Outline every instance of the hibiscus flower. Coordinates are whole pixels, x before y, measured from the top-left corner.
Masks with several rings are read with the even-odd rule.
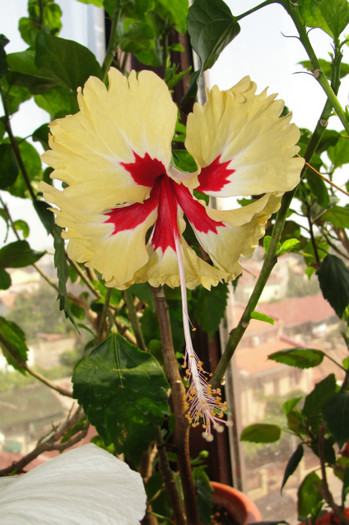
[[[264,232],[266,221],[279,207],[282,193],[296,187],[304,160],[296,158],[299,129],[290,122],[291,114],[279,118],[284,104],[266,91],[256,94],[256,86],[247,76],[230,90],[220,91],[217,86],[207,92],[207,101],[203,106],[196,104],[188,118],[185,147],[196,162],[197,170],[189,173],[182,172],[174,165],[171,146],[177,120],[178,110],[164,81],[150,71],[132,72],[127,78],[113,68],[109,71],[108,88],[98,78],[90,77],[78,94],[79,112],[51,123],[50,150],[43,155],[43,160],[54,169],[52,177],[62,181],[67,185],[62,191],[47,184],[41,186],[46,199],[55,205],[56,222],[64,228],[62,235],[69,240],[67,251],[72,259],[100,271],[108,286],[124,289],[132,284],[147,281],[154,287],[166,284],[172,287],[181,286],[189,374],[194,386],[192,393],[204,408],[209,389],[197,363],[197,358],[191,344],[185,290],[200,284],[207,288],[235,278],[241,271],[239,258],[251,256]],[[219,210],[206,205],[200,194],[212,197],[259,196],[252,203],[235,209]],[[211,410],[208,402],[207,411],[193,410],[190,419],[197,422],[201,418],[209,425]],[[198,246],[190,246],[184,237],[189,224],[196,237]]]

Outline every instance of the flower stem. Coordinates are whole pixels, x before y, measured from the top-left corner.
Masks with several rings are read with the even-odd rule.
[[[175,354],[170,323],[169,310],[162,286],[152,289],[160,330],[162,345],[162,351],[167,379],[170,383],[175,419],[176,423],[175,428],[175,445],[179,472],[181,480],[187,521],[187,525],[200,525],[195,489],[190,462],[189,443],[189,426],[186,417],[187,406],[185,389],[179,372],[178,363]]]
[[[289,207],[296,190],[296,188],[284,195],[280,209],[278,213],[271,240],[262,269],[250,298],[246,307],[236,328],[231,331],[226,347],[223,354],[211,379],[210,383],[215,387],[221,384],[223,377],[233,355],[240,341],[248,326],[251,316],[257,305],[266,283],[277,260],[276,255],[279,241],[282,234]]]
[[[329,102],[334,109],[341,121],[345,129],[349,134],[349,122],[345,112],[342,107],[336,95],[336,91],[330,84],[326,76],[322,70],[321,66],[309,39],[307,30],[301,19],[298,4],[291,2],[288,0],[277,0],[285,9],[291,17],[298,31],[300,40],[309,58],[314,76],[325,92]],[[338,58],[339,52],[338,48],[336,44],[335,48]]]
[[[28,190],[32,200],[34,202],[38,200],[36,195],[32,187],[29,175],[24,164],[18,144],[17,140],[13,134],[11,125],[9,112],[7,102],[2,90],[0,86],[0,93],[4,110],[5,117],[4,118],[4,123],[5,129],[7,133],[15,156],[19,167]]]
[[[236,349],[248,326],[252,313],[255,309],[271,272],[277,261],[277,251],[278,243],[281,237],[290,204],[297,190],[297,188],[284,195],[281,206],[276,219],[268,252],[266,255],[262,269],[253,291],[237,326],[231,332],[225,349],[210,382],[214,388],[221,384],[224,374]],[[324,120],[327,121],[331,113],[332,107],[332,101],[328,99],[321,114],[314,131],[307,146],[304,156],[306,163],[310,162],[312,157],[316,150],[325,131]],[[339,71],[339,65],[340,61],[335,59],[336,64],[333,69],[332,90],[337,91],[340,82]],[[302,173],[303,177],[307,168],[305,164]]]
[[[111,32],[107,48],[106,53],[102,66],[102,79],[104,83],[107,79],[108,71],[114,59],[118,44],[118,24],[120,19],[121,11],[120,7],[117,6],[114,11],[114,16],[112,20]]]
[[[268,5],[270,5],[277,2],[277,0],[266,0],[260,4],[239,15],[235,17],[237,21],[251,14]]]
[[[134,332],[138,347],[142,350],[146,352],[146,346],[144,340],[143,335],[137,315],[133,300],[132,294],[126,289],[123,294],[126,304],[128,312],[128,317],[131,323]]]
[[[165,485],[166,491],[169,497],[173,511],[173,518],[176,525],[186,525],[186,520],[174,477],[172,472],[167,454],[166,449],[161,430],[158,426],[157,428],[157,443],[159,462],[159,468]]]

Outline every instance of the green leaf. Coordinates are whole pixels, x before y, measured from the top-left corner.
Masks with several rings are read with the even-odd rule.
[[[340,228],[349,228],[349,209],[344,207],[338,206],[332,206],[323,216],[322,214],[321,220],[325,222],[326,221],[330,222],[334,226]]]
[[[300,13],[302,18],[305,25],[309,27],[316,27],[320,28],[326,32],[331,35],[331,31],[322,13],[321,8],[321,0],[298,0],[298,4]]]
[[[291,238],[284,241],[281,246],[277,251],[277,256],[280,256],[284,254],[292,252],[300,243],[299,239]]]
[[[316,272],[322,293],[324,297],[330,304],[335,311],[340,319],[349,303],[349,270],[342,260],[338,257],[334,255],[327,255]]]
[[[169,25],[173,25],[176,30],[177,31],[182,34],[185,34],[187,29],[187,20],[189,4],[189,0],[176,0],[174,3],[173,0],[156,0],[154,8],[155,12],[165,19]]]
[[[281,429],[278,425],[263,423],[258,423],[250,425],[243,430],[240,437],[241,441],[245,441],[257,443],[270,443],[275,442],[279,440],[281,435]]]
[[[335,145],[328,147],[328,155],[331,161],[335,167],[341,167],[345,164],[349,163],[349,140],[346,135],[339,135],[338,140]]]
[[[84,358],[77,364],[73,376],[74,389],[73,394],[79,401],[91,422],[95,426],[107,445],[114,443],[117,454],[123,453],[137,464],[140,462],[142,452],[146,450],[149,444],[155,437],[156,426],[162,424],[165,414],[169,412],[167,397],[168,384],[161,368],[158,363],[149,353],[141,351],[118,335],[112,335],[93,350],[91,354]]]
[[[318,507],[322,500],[322,496],[318,489],[321,485],[321,481],[319,477],[315,472],[311,472],[311,473],[307,475],[299,487],[298,492],[298,515],[304,518],[310,515],[318,514]]]
[[[51,34],[58,34],[62,26],[61,19],[62,12],[60,6],[53,0],[47,0],[38,2],[37,0],[28,0],[28,9],[29,17],[24,17],[19,20],[19,30],[24,41],[30,45],[34,47],[36,35],[42,29]]]
[[[155,310],[155,305],[152,292],[150,286],[146,283],[137,283],[133,285],[132,285],[128,288],[129,292],[136,296],[139,300],[145,302],[154,312]]]
[[[36,200],[33,204],[36,211],[40,219],[48,234],[52,234],[55,226],[54,216],[53,212],[49,209],[49,204],[44,201],[42,201]]]
[[[29,227],[28,223],[23,220],[19,219],[15,221],[14,220],[13,226],[14,224],[15,229],[21,231],[23,235],[24,238],[27,238],[29,234]]]
[[[16,241],[9,244],[0,249],[0,268],[19,268],[27,266],[33,264],[43,256],[46,252],[38,252],[31,249],[27,241]]]
[[[97,7],[103,7],[104,0],[77,0],[80,2],[86,4],[92,4],[96,6]]]
[[[325,355],[323,351],[314,349],[302,348],[294,348],[290,349],[287,349],[275,352],[269,355],[268,358],[277,362],[291,366],[304,369],[307,368],[311,368],[319,365],[322,361]]]
[[[43,72],[47,73],[61,84],[69,88],[75,92],[78,86],[83,86],[90,75],[101,78],[101,68],[93,53],[89,49],[78,43],[73,41],[64,39],[43,33],[39,33],[36,40],[36,56],[35,60],[36,64]]]
[[[290,476],[294,473],[303,457],[304,453],[303,445],[301,444],[300,443],[290,458],[288,462],[285,470],[283,479],[281,487],[281,492]]]
[[[329,399],[323,408],[322,412],[324,419],[336,442],[340,449],[349,439],[349,392],[339,392]]]
[[[78,106],[76,94],[71,92],[71,90],[63,86],[56,86],[47,90],[43,93],[39,94],[34,97],[35,103],[50,114],[51,119],[61,118],[69,114],[75,114],[78,110]]]
[[[7,104],[9,116],[18,111],[20,104],[31,98],[31,92],[27,88],[19,86],[13,85],[9,85],[6,87],[6,76],[2,81],[3,84],[5,84],[4,89],[5,93],[8,88],[6,99],[7,99]]]
[[[195,288],[192,293],[192,299],[193,301],[190,314],[198,323],[204,331],[205,330],[211,338],[218,329],[225,312],[227,301],[228,289],[226,284],[218,284],[218,285],[210,290],[210,291],[202,287]]]
[[[59,295],[58,293],[59,306],[60,310],[63,310],[66,317],[70,319],[74,326],[77,328],[74,318],[71,312],[66,285],[67,281],[69,277],[69,267],[66,258],[65,248],[64,241],[61,236],[61,228],[55,224],[52,231],[53,235],[54,255],[54,264],[57,271],[58,283]]]
[[[4,47],[5,48],[9,41],[3,34],[0,34],[0,78],[2,78],[7,72],[8,68],[6,54]]]
[[[25,334],[16,323],[9,321],[2,317],[0,317],[0,345],[7,362],[17,370],[24,374],[24,366],[27,360],[28,350],[25,339]]]
[[[319,61],[321,69],[327,78],[331,79],[332,75],[332,63],[323,59],[319,59]],[[344,63],[340,63],[340,78],[342,78],[349,74],[349,64]],[[310,61],[306,60],[307,61],[302,61],[298,63],[300,64],[309,71],[312,71],[312,65]]]
[[[5,189],[12,185],[15,181],[18,175],[18,165],[11,145],[5,143],[0,145],[0,189]]]
[[[306,178],[311,190],[319,205],[323,208],[329,207],[330,203],[330,199],[327,187],[324,181],[314,173],[308,170],[307,170],[306,174]]]
[[[48,124],[43,124],[38,128],[34,131],[32,135],[33,141],[40,142],[40,143],[45,150],[49,149],[48,140],[49,133],[49,129]]]
[[[5,270],[1,268],[0,269],[0,290],[6,290],[10,287],[12,283],[10,274]]]
[[[304,405],[302,411],[303,415],[308,418],[309,421],[312,426],[316,426],[318,423],[319,417],[324,406],[329,399],[335,394],[336,390],[336,379],[334,375],[335,374],[331,374],[315,385],[314,389],[305,397]]]
[[[333,36],[335,41],[337,41],[340,35],[345,29],[349,23],[349,5],[347,0],[322,0],[320,6],[321,12]]]
[[[42,166],[40,156],[36,149],[28,142],[26,140],[17,138],[17,141],[22,160],[28,177],[34,190],[35,191],[42,178]],[[23,176],[18,176],[13,184],[6,189],[15,197],[25,198],[29,197],[29,191]]]
[[[200,57],[203,70],[211,68],[218,58],[223,49],[237,36],[240,31],[240,26],[228,7],[223,0],[195,0],[189,9],[187,22],[188,26],[188,31],[192,47]]]
[[[274,319],[267,315],[256,311],[253,311],[251,314],[251,319],[255,319],[261,321],[266,322],[272,325],[274,325],[275,321]]]

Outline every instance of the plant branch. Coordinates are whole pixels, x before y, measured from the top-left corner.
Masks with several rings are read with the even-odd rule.
[[[7,103],[6,99],[0,86],[0,93],[4,110],[4,123],[5,129],[9,137],[10,142],[15,156],[24,180],[28,190],[31,197],[34,202],[38,200],[36,195],[32,187],[30,179],[23,161],[19,147],[16,139],[13,134],[10,119]]]
[[[174,523],[179,525],[181,524],[186,525],[186,520],[174,477],[172,472],[167,454],[166,447],[163,438],[161,430],[158,426],[157,428],[157,442],[159,465],[159,469],[161,473],[165,486],[168,495],[170,500],[173,511],[173,515]]]
[[[322,479],[322,484],[321,491],[323,496],[325,500],[328,504],[333,510],[335,515],[340,521],[341,525],[349,525],[349,519],[345,515],[343,511],[340,506],[338,506],[334,500],[333,496],[329,489],[326,470],[325,449],[324,435],[325,433],[325,427],[322,425],[319,430],[318,450],[320,462],[321,471]]]
[[[107,48],[106,53],[102,66],[102,78],[103,82],[106,82],[108,71],[114,59],[118,44],[118,25],[120,18],[121,10],[119,6],[117,6],[114,11],[114,15],[112,21],[110,36]]]
[[[252,312],[255,310],[266,283],[277,261],[276,255],[279,243],[283,230],[289,207],[296,190],[295,188],[293,191],[286,193],[283,197],[280,209],[277,216],[270,243],[261,271],[253,291],[237,326],[231,332],[224,352],[218,363],[217,367],[210,381],[214,388],[220,385],[226,370],[235,351],[250,322]]]
[[[345,113],[336,95],[336,90],[330,84],[326,76],[322,70],[321,66],[309,39],[307,30],[301,19],[299,11],[298,3],[287,0],[277,0],[285,9],[291,17],[297,29],[299,36],[301,42],[310,60],[314,77],[322,87],[326,94],[329,102],[334,109],[341,121],[348,134],[349,132],[349,122]],[[340,53],[336,45],[336,53],[338,57]],[[338,61],[340,64],[340,59]]]
[[[196,494],[195,489],[190,462],[189,443],[189,425],[186,418],[187,406],[185,389],[179,371],[174,349],[170,323],[169,310],[164,293],[163,288],[152,288],[152,289],[160,330],[162,345],[162,350],[166,374],[168,380],[171,388],[173,407],[176,422],[175,429],[175,443],[178,466],[182,485],[186,515],[188,525],[199,525],[199,519]]]
[[[53,429],[49,435],[42,438],[38,441],[35,449],[23,457],[18,461],[14,462],[9,466],[1,470],[0,471],[0,476],[7,476],[13,474],[19,474],[24,472],[24,467],[30,463],[44,452],[56,450],[61,452],[69,448],[83,439],[86,435],[90,424],[86,422],[82,430],[73,436],[72,438],[65,442],[61,442],[57,443],[66,433],[81,421],[82,421],[84,416],[81,417],[81,411],[80,407],[72,414],[71,418],[69,413],[69,415],[65,422],[64,422],[58,427]]]
[[[144,340],[142,331],[140,325],[136,310],[134,304],[132,295],[127,289],[123,293],[125,300],[128,312],[128,317],[131,323],[135,336],[137,343],[137,345],[141,350],[146,351],[147,349]]]

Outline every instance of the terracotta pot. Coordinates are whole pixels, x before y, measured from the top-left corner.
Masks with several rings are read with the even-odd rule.
[[[210,482],[213,489],[212,499],[213,503],[222,506],[228,511],[230,515],[242,525],[247,525],[261,520],[261,516],[259,511],[255,504],[243,493],[236,489],[227,485],[216,482]]]
[[[319,518],[316,520],[315,525],[340,525],[340,521],[336,518],[334,516],[333,512],[327,512],[327,513],[323,515]],[[349,518],[349,508],[345,508],[347,509],[344,509],[345,516]],[[303,522],[299,525],[307,525],[306,522]]]

